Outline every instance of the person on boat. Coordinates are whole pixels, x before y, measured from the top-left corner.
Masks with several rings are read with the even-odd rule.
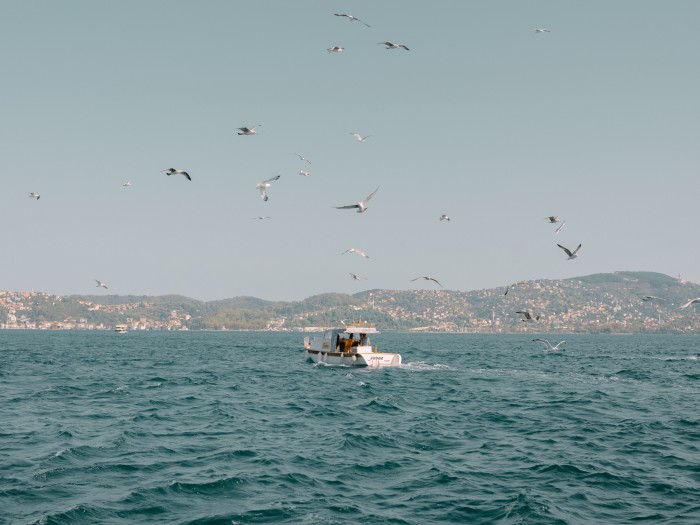
[[[352,334],[350,334],[349,338],[345,340],[345,350],[346,352],[350,352],[352,348],[353,347],[357,345],[357,341],[354,340]]]
[[[368,334],[362,333],[360,335],[360,346],[365,346],[369,345],[369,339],[367,335]]]

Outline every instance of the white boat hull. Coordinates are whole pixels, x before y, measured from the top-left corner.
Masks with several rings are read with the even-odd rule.
[[[368,352],[359,352],[355,353],[343,352],[332,352],[307,349],[308,358],[315,363],[321,363],[329,365],[347,366],[368,367],[379,368],[377,367],[397,366],[401,365],[401,355],[394,353]]]

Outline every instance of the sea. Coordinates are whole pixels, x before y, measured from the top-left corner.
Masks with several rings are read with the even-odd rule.
[[[403,354],[402,367],[369,370],[308,363],[301,333],[241,332],[158,332],[0,331],[0,524],[399,524],[700,524],[700,336],[624,335],[378,334],[372,340],[381,350]],[[566,339],[563,351],[549,352],[533,338]]]

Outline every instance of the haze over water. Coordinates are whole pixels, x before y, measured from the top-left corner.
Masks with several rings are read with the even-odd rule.
[[[299,333],[190,332],[186,333],[0,332],[0,523],[174,523],[219,524],[282,523],[327,524],[526,523],[539,524],[648,522],[682,524],[700,523],[700,429],[697,406],[700,383],[697,336],[568,335],[564,353],[546,353],[529,335],[381,334],[375,338],[381,349],[403,353],[404,367],[376,370],[316,366],[306,362]]]

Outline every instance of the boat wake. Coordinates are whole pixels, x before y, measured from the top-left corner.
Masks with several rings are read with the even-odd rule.
[[[449,370],[453,370],[453,368],[447,365],[441,364],[431,364],[421,361],[414,362],[404,363],[399,367],[406,369],[420,371]]]

